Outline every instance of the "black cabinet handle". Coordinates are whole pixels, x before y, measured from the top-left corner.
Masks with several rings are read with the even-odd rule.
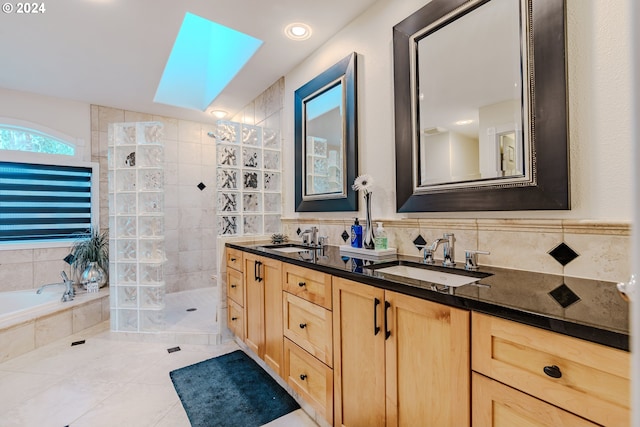
[[[254,275],[255,281],[260,282],[264,279],[261,276],[260,269],[260,265],[261,267],[263,263],[259,261],[254,261]]]
[[[298,285],[300,287],[305,287],[306,285],[306,283],[304,282],[299,282]]]
[[[303,329],[308,325],[305,323],[300,323],[299,326],[302,330]]]
[[[387,301],[385,301],[385,309],[384,320],[385,336],[385,340],[386,340],[391,336],[391,332],[388,328],[388,310],[391,306],[391,304]]]
[[[235,317],[232,317],[231,320],[233,321],[235,321],[239,318]]]
[[[380,332],[380,328],[377,324],[377,308],[380,303],[380,301],[378,298],[374,298],[374,335],[376,335]]]
[[[559,367],[555,365],[550,365],[552,366],[545,366],[543,370],[546,375],[553,378],[561,378],[562,376],[562,372],[561,372]]]
[[[231,284],[230,286],[231,288],[235,288],[238,286],[235,284]]]
[[[232,258],[234,257],[230,258],[231,263],[232,262],[235,262],[236,260],[236,258]]]
[[[306,374],[300,374],[300,376],[299,376],[301,380],[304,380],[302,381],[306,380],[307,376]]]

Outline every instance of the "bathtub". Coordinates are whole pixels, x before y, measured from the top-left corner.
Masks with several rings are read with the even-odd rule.
[[[34,313],[43,313],[55,311],[56,307],[61,305],[61,297],[65,287],[61,285],[59,290],[54,287],[46,288],[41,294],[37,294],[35,289],[29,290],[6,292],[0,292],[0,323],[15,317],[25,315],[30,312]]]
[[[105,287],[96,293],[88,293],[83,290],[77,292],[73,301],[62,302],[61,299],[65,289],[64,286],[54,286],[45,288],[41,294],[37,294],[36,289],[18,291],[0,292],[0,340],[3,344],[0,348],[0,363],[7,360],[58,340],[76,334],[100,324],[104,325],[108,330],[109,308],[109,288]]]

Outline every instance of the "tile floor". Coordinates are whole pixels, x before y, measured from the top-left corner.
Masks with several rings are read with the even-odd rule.
[[[190,425],[169,377],[170,371],[238,349],[237,344],[233,341],[215,345],[179,344],[181,350],[169,354],[167,349],[176,345],[163,342],[138,341],[109,331],[108,321],[78,334],[60,340],[0,364],[0,426],[41,427],[71,427],[132,426],[185,427]],[[298,426],[311,427],[316,425],[301,409],[268,424],[272,427]],[[85,340],[84,344],[70,345],[78,340]]]

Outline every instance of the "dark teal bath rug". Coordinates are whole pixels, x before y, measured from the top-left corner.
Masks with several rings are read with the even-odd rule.
[[[282,387],[253,360],[242,351],[238,350],[233,352],[170,372],[170,376],[182,404],[193,427],[258,427],[299,408],[298,404]]]

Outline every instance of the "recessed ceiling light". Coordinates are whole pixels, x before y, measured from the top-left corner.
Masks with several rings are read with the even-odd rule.
[[[302,23],[291,23],[285,27],[284,31],[286,36],[291,39],[296,41],[305,40],[310,37],[312,32],[310,27],[306,24]]]
[[[185,16],[166,65],[154,99],[155,102],[204,111],[243,67],[263,43],[261,40],[188,12]]]
[[[473,120],[462,120],[455,122],[455,125],[467,125],[473,123]]]
[[[227,112],[222,110],[212,110],[210,113],[216,117],[220,119],[224,118],[227,114]]]

